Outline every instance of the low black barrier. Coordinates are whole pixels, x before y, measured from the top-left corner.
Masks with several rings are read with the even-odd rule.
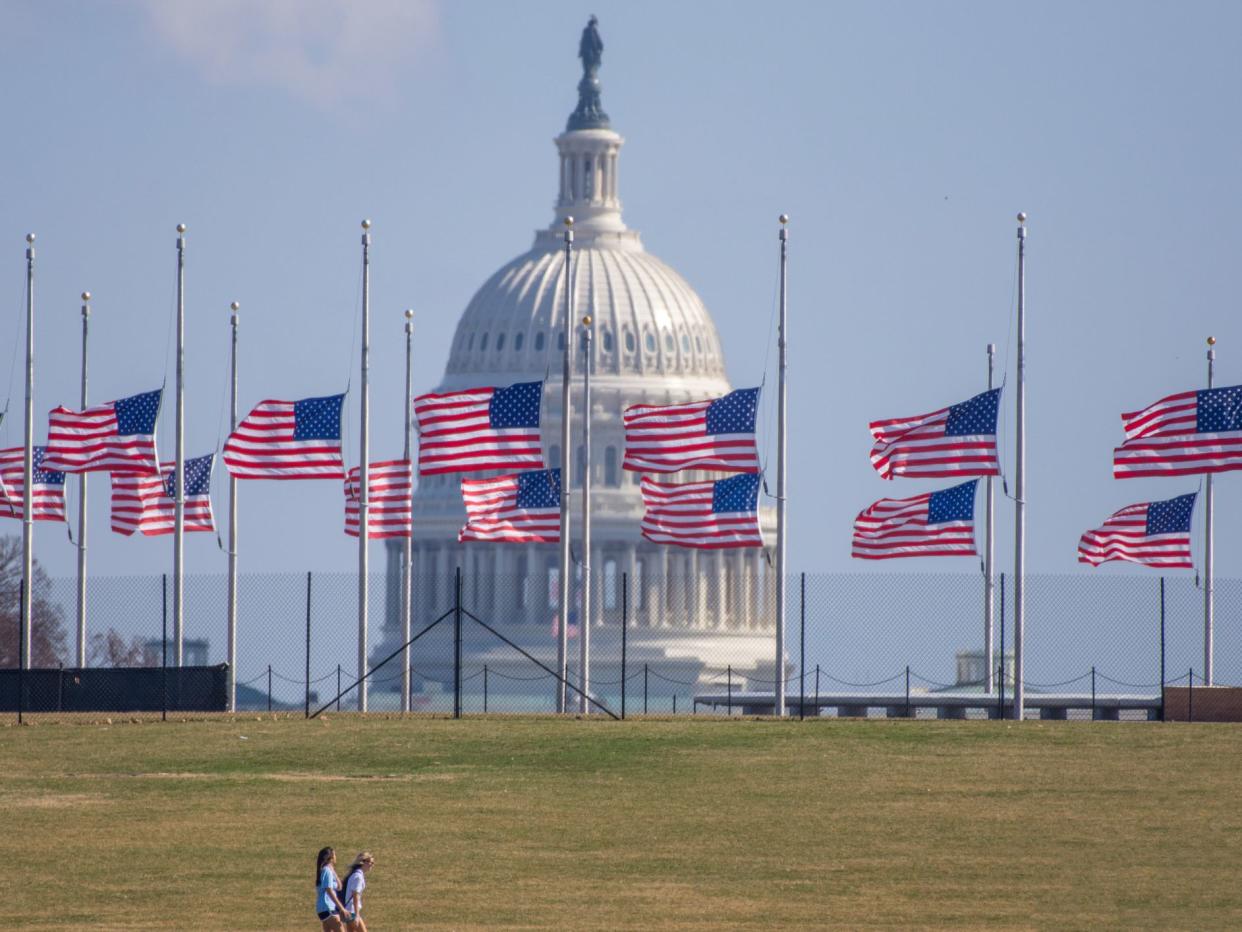
[[[122,668],[67,668],[14,670],[0,669],[0,712],[66,712],[198,712],[225,711],[227,706],[227,665],[172,668],[150,667]]]

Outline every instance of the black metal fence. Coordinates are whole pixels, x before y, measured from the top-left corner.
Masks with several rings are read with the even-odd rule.
[[[775,592],[770,580],[719,574],[632,579],[615,572],[593,575],[589,630],[581,624],[577,579],[568,629],[565,683],[559,680],[556,580],[453,573],[413,579],[408,703],[401,700],[406,658],[399,583],[379,573],[370,579],[368,664],[359,686],[357,577],[351,574],[252,574],[241,577],[238,602],[236,704],[238,711],[330,712],[356,710],[362,688],[370,711],[450,714],[555,712],[560,709],[594,714],[733,714],[770,711],[779,685],[793,714],[1004,715],[1013,698],[1012,587],[996,581],[991,661],[985,644],[983,580],[976,574],[800,574],[789,578],[785,664],[778,672],[774,644]],[[186,578],[183,665],[206,673],[176,672],[167,578],[115,577],[89,580],[87,667],[78,669],[71,654],[76,620],[76,580],[48,579],[36,582],[36,670],[18,670],[20,606],[13,591],[0,602],[0,718],[32,711],[204,711],[228,707],[226,581],[222,575]],[[1164,686],[1204,684],[1203,592],[1193,579],[1126,575],[1027,576],[1023,682],[1028,708],[1043,716],[1158,717]],[[1214,684],[1242,684],[1242,580],[1216,580]],[[166,687],[168,667],[174,675],[176,700],[169,706]],[[584,635],[588,642],[588,677],[581,661]]]

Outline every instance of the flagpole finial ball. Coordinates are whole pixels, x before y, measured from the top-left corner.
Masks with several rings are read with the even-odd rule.
[[[574,218],[571,216],[566,216],[563,222],[565,227],[572,228],[574,224]]]
[[[25,238],[28,244],[34,244],[36,237],[34,233],[28,233]]]
[[[230,309],[233,314],[236,314],[239,310],[240,306],[239,302],[235,301],[230,304]]]
[[[404,316],[407,321],[413,320],[414,315],[414,311],[411,309],[406,309],[404,312]]]
[[[584,327],[590,327],[592,323],[592,317],[589,315],[587,315],[582,318],[582,323]]]
[[[187,228],[183,222],[177,225],[176,229],[179,234],[183,234],[186,232]]]
[[[371,219],[363,219],[361,223],[361,227],[365,230],[369,230],[371,226]]]
[[[89,302],[91,299],[91,294],[88,290],[81,293],[81,300],[84,302]]]
[[[781,214],[779,218],[780,224],[785,225],[789,223],[789,216],[786,214]]]
[[[1207,339],[1207,344],[1210,346],[1214,346],[1216,342],[1216,338],[1213,336],[1209,336]]]
[[[1024,212],[1019,212],[1017,215],[1017,219],[1020,224],[1024,224],[1027,219],[1027,214]]]

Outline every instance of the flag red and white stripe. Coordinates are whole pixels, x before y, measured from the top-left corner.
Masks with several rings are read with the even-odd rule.
[[[537,469],[544,466],[541,444],[540,421],[543,382],[534,382],[501,387],[483,387],[454,392],[423,395],[413,400],[419,435],[418,467],[420,476],[459,472],[517,468]]]
[[[854,522],[852,552],[854,558],[870,560],[922,556],[976,556],[973,523],[973,504],[977,479],[963,485],[939,492],[923,494],[904,499],[881,499],[860,513]]]
[[[641,525],[643,538],[657,543],[704,549],[762,547],[764,543],[758,519],[757,496],[760,477],[756,474],[744,474],[722,480],[679,484],[659,482],[649,477],[643,476],[641,487],[645,510]]]
[[[1172,500],[1131,505],[1121,509],[1109,517],[1100,528],[1090,530],[1082,535],[1078,548],[1078,561],[1096,566],[1109,561],[1125,561],[1158,568],[1193,568],[1190,538],[1190,523],[1196,492]]]
[[[461,488],[468,521],[459,534],[459,541],[466,542],[554,543],[560,542],[560,469],[551,469],[482,479],[462,478]]]
[[[345,472],[341,452],[341,411],[344,395],[336,395],[295,401],[265,400],[256,405],[229,436],[223,448],[223,458],[230,475],[239,479],[267,479],[290,480],[313,479],[345,479]]]
[[[155,426],[163,391],[156,390],[76,411],[60,406],[50,412],[44,469],[67,473],[102,471],[158,476],[159,462],[156,450]]]
[[[1192,475],[1242,469],[1242,385],[1217,388],[1182,392],[1165,397],[1140,411],[1122,414],[1126,438],[1122,446],[1114,450],[1114,478]]]
[[[687,469],[698,469],[728,472],[757,473],[761,469],[755,435],[759,388],[737,390],[719,399],[663,405],[638,404],[627,407],[624,412],[625,440],[624,469],[638,472],[669,473]]]
[[[176,467],[175,460],[161,463],[161,476],[144,476],[115,473],[111,475],[111,529],[116,533],[128,536],[138,532],[146,536],[156,536],[174,533],[175,527],[175,501],[168,493],[168,482]],[[189,494],[185,496],[183,523],[185,532],[212,532],[216,531],[210,496],[209,492],[202,494]]]
[[[45,447],[34,447],[34,463],[35,481],[32,487],[32,520],[53,521],[66,521],[66,516],[63,473],[45,471],[39,466]],[[0,450],[0,517],[24,520],[24,446]]]
[[[369,471],[368,539],[402,538],[410,536],[412,529],[412,488],[411,463],[408,459],[370,463]],[[359,531],[360,493],[360,467],[353,467],[344,483],[345,503],[345,534],[357,538]]]
[[[1000,389],[992,389],[966,401],[926,414],[908,418],[877,420],[868,425],[875,442],[870,455],[872,464],[882,478],[891,479],[897,476],[913,478],[952,478],[999,475],[996,425]]]

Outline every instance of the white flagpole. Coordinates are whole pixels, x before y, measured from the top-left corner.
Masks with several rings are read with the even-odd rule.
[[[565,263],[564,328],[565,343],[563,358],[561,442],[560,560],[558,594],[558,657],[557,713],[568,712],[566,679],[568,671],[568,619],[570,608],[570,493],[571,477],[570,466],[571,370],[573,334],[572,317],[573,296],[571,271],[573,244],[573,217],[565,217],[564,222]]]
[[[369,495],[369,274],[370,220],[364,219],[362,223],[363,270],[361,344],[359,490],[358,617],[358,677],[361,682],[367,671],[368,635],[368,593]],[[359,682],[357,706],[359,712],[367,712],[367,684]]]
[[[86,626],[87,524],[88,472],[79,475],[78,525],[76,666],[83,669],[86,665]],[[91,294],[84,291],[81,296],[83,303],[81,308],[82,324],[82,352],[80,401],[82,410],[86,409],[88,402],[88,337]]]
[[[403,539],[403,563],[401,600],[403,651],[402,691],[401,712],[408,713],[410,709],[411,673],[412,602],[412,526]],[[411,401],[412,397],[412,357],[413,309],[405,309],[406,367],[405,394],[402,405],[404,429],[404,457],[410,464],[410,496],[413,492],[412,433]]]
[[[583,580],[582,585],[579,635],[580,641],[580,659],[581,693],[579,697],[579,712],[586,715],[589,711],[588,697],[590,688],[591,565],[590,561],[591,545],[590,500],[591,476],[591,399],[590,380],[591,358],[591,316],[583,316],[582,323],[584,370],[583,424],[584,466],[583,488],[582,567]]]
[[[175,667],[182,667],[184,660],[183,548],[184,540],[184,328],[184,280],[185,224],[178,224],[177,229],[177,329],[175,407],[175,485],[173,614]]]
[[[227,559],[228,566],[227,651],[228,670],[227,675],[228,709],[231,713],[236,711],[237,616],[238,581],[237,576],[238,536],[237,479],[229,472],[229,541]],[[235,301],[230,304],[231,318],[230,387],[230,432],[236,430],[238,419],[237,396],[238,381],[237,372],[237,351],[238,345],[239,303]]]
[[[786,432],[787,410],[787,386],[786,381],[787,359],[787,265],[788,215],[782,214],[780,218],[780,286],[778,347],[779,351],[778,414],[776,594],[774,690],[774,714],[779,717],[784,716],[786,711],[784,682],[785,662],[785,620],[787,605],[787,485],[787,436]]]
[[[34,381],[34,286],[35,234],[29,233],[26,237],[27,244],[26,255],[27,264],[26,285],[26,367],[23,471],[24,481],[23,506],[23,570],[21,583],[22,591],[22,647],[19,662],[22,667],[29,668],[31,664],[32,648],[33,504],[33,403]]]
[[[1214,501],[1213,476],[1210,472],[1205,478],[1205,545],[1204,570],[1204,683],[1208,686],[1213,685],[1214,597],[1213,583],[1214,579]],[[1207,341],[1209,347],[1206,354],[1207,362],[1207,388],[1212,389],[1214,380],[1215,338],[1210,336]]]
[[[1024,345],[1025,328],[1024,305],[1024,254],[1026,238],[1026,213],[1020,212],[1017,216],[1018,224],[1017,369],[1016,418],[1015,495],[1014,499],[1015,515],[1014,622],[1014,653],[1013,718],[1022,722],[1024,715],[1024,665],[1023,654],[1024,640],[1025,502],[1025,368]]]
[[[993,477],[989,476],[986,479],[986,512],[985,525],[986,533],[984,577],[984,692],[990,694],[994,687],[995,663],[993,642],[994,612],[994,496]],[[987,386],[990,391],[993,387],[994,358],[996,349],[995,344],[988,343],[986,348],[987,356]]]

